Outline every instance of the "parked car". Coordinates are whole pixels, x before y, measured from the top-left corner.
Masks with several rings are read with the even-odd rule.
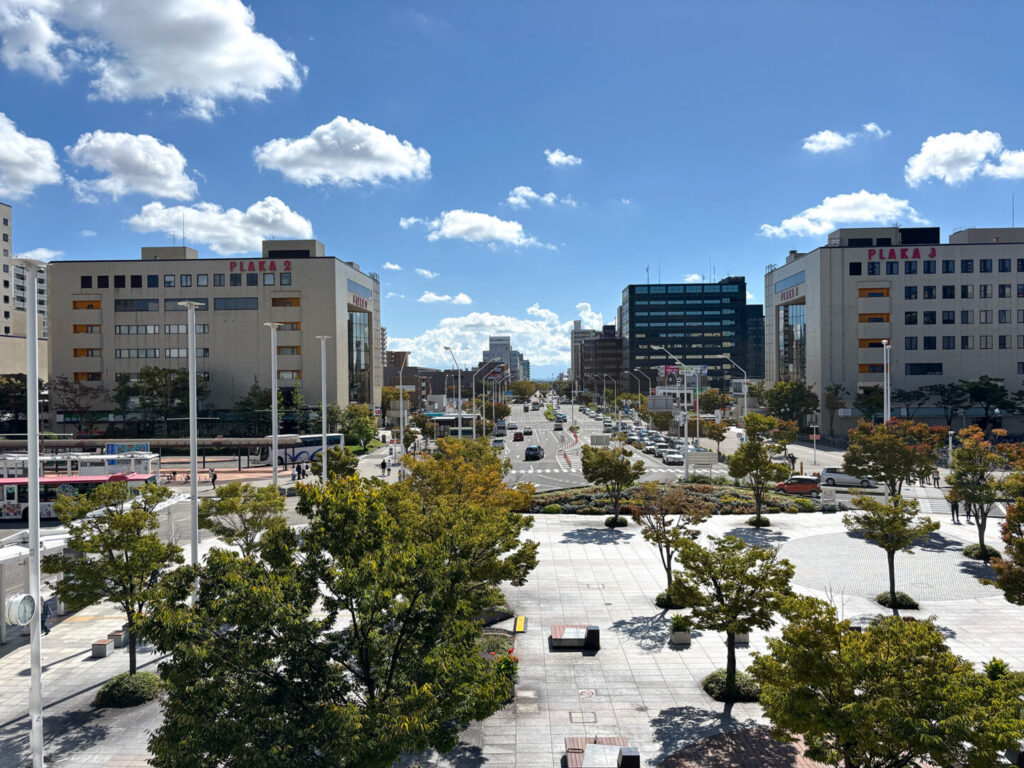
[[[820,481],[822,485],[835,486],[859,486],[865,488],[877,487],[877,482],[872,478],[860,478],[847,473],[840,467],[829,467],[822,470],[820,474]]]
[[[524,435],[532,435],[533,431],[531,427],[527,426],[526,425],[522,431]]]
[[[513,441],[515,442],[524,441],[524,433],[521,431],[516,431],[513,436]]]
[[[776,491],[788,494],[802,495],[806,495],[812,498],[818,498],[820,494],[819,478],[811,476],[792,476],[786,480],[781,482],[776,485]]]
[[[666,465],[680,465],[685,464],[686,460],[684,454],[675,450],[669,450],[664,452],[661,458]]]
[[[538,445],[531,445],[526,448],[523,459],[527,461],[544,459],[544,449]]]
[[[553,429],[555,431],[563,431],[563,427],[562,422],[558,421],[557,420],[554,424]]]

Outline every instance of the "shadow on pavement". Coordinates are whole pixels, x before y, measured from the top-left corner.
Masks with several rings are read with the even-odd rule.
[[[670,756],[711,736],[725,732],[755,727],[758,723],[751,719],[737,719],[732,716],[732,704],[722,704],[716,703],[712,706],[721,707],[721,712],[692,706],[682,706],[663,709],[651,721],[655,741],[660,743],[663,755]],[[665,762],[660,765],[670,765]]]
[[[769,528],[755,528],[751,526],[740,526],[729,530],[724,534],[734,536],[753,546],[764,547],[777,546],[789,540],[789,537],[783,533]]]
[[[460,742],[453,750],[440,757],[431,752],[405,756],[396,764],[397,768],[420,768],[420,766],[432,765],[441,766],[445,768],[479,768],[487,763],[488,758],[483,755],[481,747],[464,742]]]
[[[632,534],[627,534],[615,529],[587,527],[585,528],[578,528],[563,532],[561,543],[566,544],[617,544],[627,541],[632,538]]]
[[[964,544],[961,540],[944,536],[940,533],[932,533],[927,540],[917,545],[918,548],[923,551],[940,552],[952,551],[955,552],[962,550]]]
[[[768,727],[759,726],[716,735],[667,757],[660,765],[664,768],[771,768],[790,768],[795,765],[807,766],[818,765],[802,757],[804,751],[801,744],[781,742],[771,737]]]
[[[625,619],[621,619],[612,623],[611,629],[621,632],[637,642],[642,650],[652,650],[665,646],[669,638],[670,629],[667,615],[663,610],[655,614],[650,616],[635,616]]]

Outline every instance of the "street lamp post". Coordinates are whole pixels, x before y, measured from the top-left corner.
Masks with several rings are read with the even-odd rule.
[[[202,302],[190,301],[182,301],[177,304],[186,308],[188,313],[188,364],[189,386],[189,439],[190,461],[190,514],[191,562],[195,567],[199,565],[198,544],[198,477],[197,422],[197,388],[195,312]]]
[[[674,355],[668,351],[665,347],[652,345],[650,349],[659,350],[665,353],[668,357],[672,358],[679,367],[684,376],[682,418],[684,430],[684,441],[686,450],[684,452],[684,467],[685,479],[689,481],[690,473],[690,466],[689,457],[690,449],[688,431],[688,403],[686,381],[685,377],[686,373],[694,371],[693,367],[685,364]],[[695,395],[695,422],[698,430],[697,437],[699,441],[699,418],[698,401]],[[699,379],[696,386],[699,390]]]
[[[445,346],[444,349],[448,351],[452,358],[458,371],[457,378],[457,399],[458,421],[458,426],[459,438],[461,439],[463,435],[462,426],[462,402],[461,397],[462,393],[461,386],[461,367],[456,359],[454,354],[450,346]]]
[[[747,416],[747,402],[748,380],[746,371],[731,359],[728,355],[722,354],[719,357],[728,361],[729,362],[743,373],[743,417],[745,423]]]
[[[27,587],[35,607],[30,626],[30,684],[29,693],[30,747],[33,768],[43,768],[43,732],[41,626],[40,518],[38,382],[39,378],[38,349],[37,271],[29,267],[28,271],[26,375],[28,458],[28,481],[29,563]],[[0,594],[0,608],[6,612],[6,595]],[[5,615],[0,620],[6,621]]]
[[[474,373],[471,379],[471,395],[473,402],[473,438],[476,439],[476,419],[475,396],[476,396],[475,383],[476,377],[485,370],[483,364]],[[484,434],[483,423],[485,419],[486,378],[482,380],[481,401],[481,433]],[[484,365],[500,362],[500,358],[491,358]]]
[[[617,381],[614,377],[609,374],[602,374],[602,385],[604,378],[608,378],[612,380],[613,386],[613,403],[615,410],[615,417],[616,423],[618,420],[618,410],[617,387]]]
[[[888,339],[882,339],[883,359],[883,422],[887,424],[891,417],[890,390],[890,377],[891,345]]]
[[[271,329],[270,343],[271,347],[271,368],[272,400],[271,404],[272,426],[272,440],[271,457],[273,469],[273,485],[278,487],[278,436],[279,432],[278,417],[278,384],[277,379],[278,375],[277,366],[277,331],[282,326],[282,322],[267,322],[263,324]]]
[[[315,337],[320,340],[321,348],[321,410],[322,432],[322,448],[321,452],[322,468],[322,485],[326,489],[328,476],[327,469],[328,450],[327,441],[327,368],[326,341],[332,337],[320,334],[320,336]]]
[[[647,397],[650,398],[651,390],[654,389],[653,382],[648,374],[639,367],[635,367],[634,370],[635,371],[646,378],[648,382],[648,386]],[[650,414],[648,410],[648,425],[650,424],[649,420]]]

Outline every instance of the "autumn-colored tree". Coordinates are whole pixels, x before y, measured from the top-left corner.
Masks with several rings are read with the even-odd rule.
[[[673,543],[676,536],[680,535],[695,539],[698,534],[697,526],[711,516],[713,507],[690,489],[680,485],[675,485],[664,488],[656,482],[648,482],[640,485],[631,500],[630,507],[634,521],[640,526],[643,537],[657,548],[660,560],[666,574],[666,588],[671,588],[674,554]]]
[[[716,452],[720,457],[720,444],[728,434],[729,430],[729,425],[726,421],[717,422],[710,420],[701,420],[701,435],[706,438],[716,443]]]
[[[776,483],[786,478],[789,473],[788,468],[772,461],[773,456],[785,452],[787,444],[797,438],[797,428],[795,422],[782,420],[776,417],[750,413],[745,422],[746,439],[729,459],[729,475],[737,479],[746,478],[754,499],[756,525],[762,524],[761,512],[768,493]]]
[[[857,477],[872,477],[887,486],[890,495],[899,495],[904,481],[908,478],[925,477],[931,473],[937,463],[937,452],[945,436],[945,430],[940,427],[930,427],[926,424],[907,420],[893,419],[885,424],[873,424],[867,421],[861,421],[849,433],[849,443],[844,460],[844,471]]]
[[[1005,545],[1005,551],[1002,558],[993,558],[991,562],[996,574],[995,585],[1001,589],[1008,601],[1017,605],[1024,605],[1024,505],[1019,501],[1014,504],[1008,505],[1006,518],[1001,527],[1002,538]]]
[[[1002,454],[996,451],[982,429],[973,424],[957,433],[961,445],[954,449],[947,482],[964,505],[968,505],[973,514],[978,537],[978,557],[985,561],[998,553],[985,545],[985,536],[989,515],[1004,494],[1004,483],[994,474],[1004,466],[1005,459]],[[993,430],[994,435],[1005,436],[1005,430]]]

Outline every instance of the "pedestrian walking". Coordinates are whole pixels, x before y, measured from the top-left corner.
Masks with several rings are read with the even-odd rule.
[[[965,502],[966,521],[967,525],[972,523],[972,507],[971,503]]]
[[[50,608],[49,601],[44,600],[43,602],[41,614],[41,628],[44,635],[48,635],[50,631],[47,623],[52,614]]]
[[[955,497],[951,497],[950,501],[951,519],[954,524],[959,524],[961,523],[959,515],[959,503]]]
[[[213,490],[216,490],[217,475],[215,471],[211,469],[210,474],[210,479],[211,485]]]
[[[384,476],[387,468],[387,463],[386,459],[382,459],[380,466],[381,470],[381,476]]]
[[[934,469],[932,475],[933,484],[936,488],[940,487],[940,475],[937,469]]]
[[[296,480],[296,470],[294,464],[293,466],[290,475],[291,481],[293,484]]]

